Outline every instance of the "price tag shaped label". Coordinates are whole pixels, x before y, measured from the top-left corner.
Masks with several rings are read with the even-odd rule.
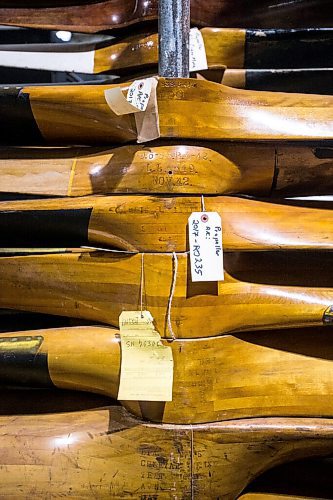
[[[209,69],[208,68],[206,53],[203,37],[199,29],[197,28],[193,28],[190,30],[189,51],[189,68],[190,72],[191,72]]]
[[[216,212],[192,212],[188,220],[190,251],[191,275],[193,281],[220,281],[224,280],[223,256],[222,235],[222,223],[220,215]]]
[[[120,316],[119,320],[121,343],[121,364],[120,381],[118,395],[118,400],[137,401],[172,401],[173,372],[173,357],[171,347],[163,345],[160,335],[155,329],[153,323],[153,318],[149,311],[123,311]]]

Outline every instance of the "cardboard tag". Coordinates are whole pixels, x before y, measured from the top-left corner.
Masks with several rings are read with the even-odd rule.
[[[119,320],[121,341],[121,367],[120,382],[118,394],[118,400],[153,401],[172,401],[173,370],[173,359],[171,347],[162,345],[160,334],[154,328],[152,316],[149,311],[125,311],[121,313]]]
[[[197,28],[193,28],[190,30],[189,51],[189,68],[190,72],[208,69],[208,65],[207,60],[205,47],[203,37],[199,29]]]
[[[224,280],[223,258],[222,233],[222,224],[220,215],[216,212],[192,212],[188,220],[190,251],[191,275],[193,281],[220,281]]]

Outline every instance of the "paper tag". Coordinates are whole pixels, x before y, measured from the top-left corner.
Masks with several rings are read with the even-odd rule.
[[[147,107],[151,93],[152,85],[153,78],[145,78],[147,79],[138,80],[134,81],[130,86],[128,90],[127,97],[127,101],[136,108],[140,111],[145,111]]]
[[[124,311],[120,314],[119,319],[119,325],[121,332],[128,330],[155,330],[153,323],[153,318],[150,312],[145,310],[146,311]]]
[[[112,111],[119,116],[134,113],[137,131],[137,142],[140,143],[156,139],[160,137],[159,119],[157,97],[157,88],[158,80],[154,77],[145,79],[135,80],[130,86],[125,97],[123,87],[116,87],[105,90],[104,94],[107,103]]]
[[[160,136],[159,118],[157,96],[157,90],[158,80],[155,78],[150,78],[151,84],[151,88],[150,95],[147,106],[146,111],[142,113],[135,113],[135,118],[138,136],[136,142],[141,143],[159,138]]]
[[[121,369],[120,382],[118,394],[118,400],[153,401],[172,401],[173,370],[173,359],[171,347],[162,345],[160,334],[154,328],[152,316],[149,311],[125,311],[121,313],[119,320],[121,341]]]
[[[208,69],[208,65],[207,60],[205,47],[203,37],[201,33],[198,28],[193,28],[190,30],[189,51],[189,68],[190,72]]]
[[[146,79],[136,80],[128,87],[127,96],[124,95],[122,87],[114,87],[105,91],[105,98],[108,104],[114,113],[118,115],[121,115],[133,113],[137,113],[141,111],[145,111],[148,105],[154,80],[154,78],[148,78]]]
[[[192,281],[220,281],[224,280],[223,258],[222,233],[222,224],[220,215],[216,212],[193,212],[188,220],[189,233],[190,253],[191,271]]]

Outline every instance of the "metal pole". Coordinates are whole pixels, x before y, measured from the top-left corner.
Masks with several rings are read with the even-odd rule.
[[[159,76],[166,77],[178,77],[189,78],[189,43],[190,21],[190,0],[159,0]]]

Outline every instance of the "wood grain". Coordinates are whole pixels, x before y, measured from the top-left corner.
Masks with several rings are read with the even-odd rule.
[[[274,30],[227,28],[202,28],[201,32],[205,47],[209,72],[204,72],[205,77],[211,80],[213,75],[227,66],[228,69],[224,75],[224,84],[241,88],[254,88],[249,85],[256,74],[247,76],[248,86],[239,87],[239,82],[242,72],[227,75],[236,69],[246,68],[250,70],[267,69],[266,80],[270,71],[279,68],[283,70],[301,68],[330,68],[333,64],[332,50],[333,40],[332,30],[327,28],[295,30]],[[85,73],[98,73],[109,72],[122,75],[129,74],[130,78],[141,72],[157,74],[158,56],[158,33],[149,32],[148,27],[143,32],[114,38],[110,41],[95,43],[89,40],[78,44],[69,43],[61,44],[50,43],[38,44],[1,44],[0,49],[0,66],[59,71],[73,71]],[[261,83],[257,71],[256,83]],[[288,77],[293,77],[291,71]]]
[[[43,415],[13,415],[0,418],[1,447],[0,456],[0,482],[2,494],[9,497],[24,498],[31,494],[40,499],[46,495],[90,498],[93,494],[96,498],[125,497],[155,497],[166,500],[172,495],[184,499],[212,499],[222,495],[227,500],[235,500],[253,478],[272,467],[298,458],[327,455],[332,452],[332,422],[328,419],[285,418],[281,419],[253,419],[195,426],[159,426],[141,422],[132,418],[117,406],[110,406],[104,409]]]
[[[209,69],[229,68],[234,69],[248,68],[252,69],[301,68],[326,68],[331,66],[330,54],[332,47],[332,31],[328,29],[278,30],[263,30],[232,28],[201,28],[201,33],[203,37]],[[156,67],[158,62],[158,34],[140,34],[128,37],[107,47],[96,49],[94,69],[95,73],[110,71],[142,70],[146,67]]]
[[[189,251],[188,233],[188,219],[191,214],[202,210],[202,200],[200,196],[194,197],[125,196],[92,197],[0,202],[0,247],[26,247],[35,242],[36,246],[60,246],[71,247],[88,244],[99,247],[133,251],[154,252],[182,252]],[[243,198],[227,197],[210,197],[205,200],[205,211],[216,212],[221,216],[223,228],[223,247],[225,252],[306,250],[333,250],[333,230],[332,213],[330,209],[295,206],[292,202],[272,203]],[[83,210],[86,214],[82,217]]]
[[[157,89],[160,130],[160,137],[181,139],[238,140],[313,140],[333,138],[333,121],[332,116],[333,96],[260,92],[235,89],[204,80],[184,79],[166,79],[160,78]],[[29,97],[31,108],[38,127],[46,142],[78,143],[85,144],[119,142],[128,142],[136,139],[136,129],[133,115],[116,116],[107,105],[103,91],[113,86],[93,86],[83,87],[79,86],[69,87],[25,87],[22,92]],[[193,108],[197,112],[193,116]],[[127,85],[121,86],[125,90]]]
[[[98,73],[109,71],[138,71],[150,66],[156,67],[158,63],[158,36],[155,32],[154,34],[140,34],[125,38],[120,42],[107,47],[95,50],[94,67],[94,73]],[[220,68],[227,66],[233,68],[243,68],[246,55],[245,51],[246,37],[246,30],[242,29],[228,28],[203,28],[201,31],[205,45],[208,67],[213,69]]]
[[[130,193],[193,194],[245,194],[271,196],[330,194],[333,188],[333,148],[325,146],[320,142],[311,146],[292,144],[265,144],[196,142],[196,144],[185,141],[181,143],[165,141],[143,145],[129,145],[110,149],[94,148],[0,148],[0,192],[56,196],[80,196],[94,194]]]
[[[133,24],[157,19],[157,2],[154,0],[148,0],[147,4],[142,0],[138,1],[130,0],[126,2],[119,0],[106,0],[102,1],[93,1],[80,5],[80,3],[71,1],[69,6],[62,5],[60,6],[53,2],[53,6],[25,7],[5,7],[0,9],[0,22],[7,25],[26,26],[24,27],[76,31],[90,33],[102,31],[114,28],[122,28]]]
[[[111,0],[84,2],[68,1],[68,6],[48,0],[44,2],[33,2],[30,8],[20,0],[14,4],[8,0],[3,0],[1,4],[0,17],[0,24],[14,25],[48,29],[63,29],[73,31],[94,32],[128,26],[135,23],[157,19],[157,2],[154,0],[134,2],[134,0],[123,2],[119,0]],[[330,0],[294,0],[287,3],[282,3],[278,0],[259,0],[254,4],[244,0],[225,0],[221,1],[211,0],[203,4],[200,0],[191,0],[191,18],[194,25],[238,27],[274,28],[319,27],[332,26],[331,5]]]
[[[245,270],[257,271],[257,277],[248,277],[249,281],[241,281],[244,271],[239,263],[228,254],[224,254],[225,270],[225,280],[217,283],[192,283],[190,278],[189,259],[187,255],[178,254],[178,268],[175,274],[175,263],[172,254],[144,254],[144,279],[143,304],[153,315],[157,329],[162,337],[170,338],[171,334],[166,323],[171,286],[175,278],[176,282],[170,315],[174,333],[177,338],[207,337],[237,331],[322,325],[324,313],[333,303],[332,283],[329,264],[322,256],[316,264],[325,265],[325,273],[318,271],[316,281],[308,286],[298,286],[304,279],[304,266],[315,266],[316,262],[306,257],[287,262],[283,276],[278,261],[274,264],[266,263],[271,285],[267,284],[267,276],[259,277],[263,261],[262,253],[256,265],[245,264]],[[80,253],[9,257],[0,258],[1,307],[60,315],[92,320],[118,326],[119,314],[124,310],[137,310],[140,306],[140,290],[142,259],[141,254],[130,255],[122,253],[86,252]],[[330,315],[325,315],[325,324],[330,322]],[[295,268],[302,271],[300,276],[295,275]],[[320,288],[320,280],[324,277],[325,284]],[[311,278],[317,267],[312,267]],[[289,278],[294,284],[288,285]]]
[[[229,335],[208,339],[164,341],[164,345],[170,345],[173,353],[174,366],[172,403],[122,401],[123,405],[137,417],[161,423],[192,424],[223,421],[237,418],[299,416],[313,417],[318,416],[332,417],[333,371],[332,328],[311,328],[266,332],[257,332]],[[58,388],[92,392],[117,399],[120,376],[120,338],[118,330],[100,326],[85,326],[3,333],[0,338],[0,356],[1,362],[0,385],[45,387],[45,376]],[[27,356],[32,339],[42,339],[32,362]],[[40,364],[44,356],[48,363]]]

